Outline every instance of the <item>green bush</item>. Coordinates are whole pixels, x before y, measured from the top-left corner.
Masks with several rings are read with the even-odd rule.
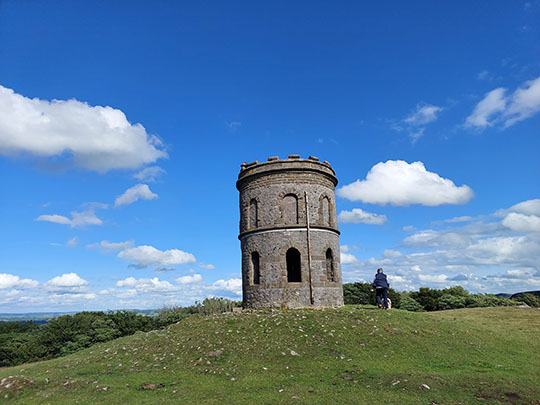
[[[467,303],[467,298],[464,296],[458,296],[446,293],[441,296],[438,300],[437,309],[442,310],[454,309],[465,308]]]
[[[424,309],[422,305],[421,305],[407,293],[402,293],[400,299],[400,309],[415,312],[419,312],[424,311]]]
[[[540,297],[534,295],[529,293],[522,293],[524,294],[519,294],[512,296],[512,300],[516,301],[516,302],[525,304],[531,307],[540,308]]]

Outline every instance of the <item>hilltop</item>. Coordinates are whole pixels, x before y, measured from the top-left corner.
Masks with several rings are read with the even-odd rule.
[[[0,396],[21,404],[163,403],[247,404],[256,403],[282,404],[345,403],[424,403],[428,404],[515,403],[538,404],[540,372],[539,350],[540,310],[511,307],[466,309],[426,313],[416,313],[397,310],[381,311],[369,306],[349,307],[337,309],[311,310],[260,310],[209,316],[194,315],[165,329],[133,335],[98,345],[62,358],[9,368],[0,369]]]

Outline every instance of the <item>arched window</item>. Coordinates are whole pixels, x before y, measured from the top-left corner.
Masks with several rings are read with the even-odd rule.
[[[253,284],[260,284],[260,257],[258,252],[254,251],[251,255],[252,272],[253,276],[252,281],[253,279]]]
[[[257,201],[256,199],[252,199],[250,200],[249,211],[249,218],[248,229],[257,228],[258,226],[258,206]]]
[[[301,271],[301,256],[299,251],[294,248],[289,248],[286,253],[287,275],[288,282],[302,282]]]
[[[284,196],[282,203],[282,210],[283,214],[284,224],[298,224],[298,197],[293,194],[288,194]]]
[[[328,281],[333,282],[335,281],[334,263],[333,258],[332,250],[329,247],[326,252],[326,276]]]
[[[330,212],[331,214],[329,198],[325,196],[321,199],[320,204],[319,212],[320,218],[320,224],[324,226],[329,226],[331,225],[330,220]]]

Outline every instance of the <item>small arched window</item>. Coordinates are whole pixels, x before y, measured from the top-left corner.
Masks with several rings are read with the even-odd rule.
[[[293,194],[288,194],[283,197],[282,206],[283,218],[285,224],[298,224],[298,197]]]
[[[286,253],[287,275],[288,282],[302,282],[301,269],[301,256],[299,251],[294,248],[289,248]]]
[[[252,199],[250,200],[249,211],[249,219],[248,228],[250,229],[259,227],[258,226],[258,204],[256,199]]]
[[[335,280],[334,261],[332,251],[329,247],[326,252],[326,276],[328,281],[332,282],[336,281]]]
[[[253,278],[252,276],[253,284],[260,284],[260,257],[258,252],[254,251],[251,255],[252,272]]]

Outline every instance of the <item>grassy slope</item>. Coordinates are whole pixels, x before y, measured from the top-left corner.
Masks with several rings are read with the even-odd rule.
[[[434,313],[413,313],[396,310],[386,312],[370,308],[347,307],[342,309],[279,311],[257,311],[206,317],[193,316],[164,330],[138,334],[94,347],[63,358],[0,370],[0,378],[21,374],[31,379],[31,383],[21,377],[9,380],[13,385],[0,384],[0,400],[16,395],[17,404],[108,403],[144,403],[267,404],[396,403],[406,404],[539,403],[540,359],[540,311],[536,309],[510,308],[467,309]],[[141,385],[151,383],[165,386],[142,391]]]

